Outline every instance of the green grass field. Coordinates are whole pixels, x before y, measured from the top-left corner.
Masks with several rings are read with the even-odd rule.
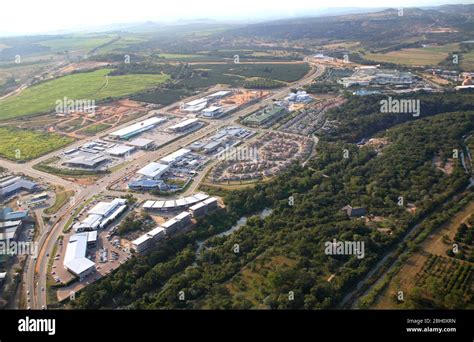
[[[65,96],[69,99],[101,100],[110,97],[122,97],[151,88],[168,80],[169,76],[164,74],[149,75],[145,74],[135,75],[105,76],[112,70],[108,69],[102,69],[93,72],[81,73],[66,76],[39,84],[30,88],[25,89],[21,94],[0,101],[0,120],[2,120],[52,111],[56,106],[56,100],[62,100]]]
[[[472,71],[473,69],[474,71],[474,50],[473,50],[466,53],[462,54],[462,56],[460,64],[463,69]]]
[[[160,53],[159,56],[160,58],[169,59],[190,59],[194,58],[203,57],[202,55],[190,54],[182,54],[164,53]]]
[[[99,124],[96,124],[89,126],[81,131],[82,133],[91,134],[95,134],[104,130],[111,127],[111,125],[107,124],[97,123]]]
[[[74,196],[75,192],[71,190],[66,190],[62,187],[60,187],[55,189],[55,201],[53,205],[45,210],[45,214],[50,215],[55,214],[60,209],[69,201],[70,197]]]
[[[436,65],[448,57],[448,54],[458,50],[459,46],[458,44],[447,44],[447,45],[423,48],[414,48],[404,49],[383,54],[369,54],[365,55],[365,59],[372,60],[372,61],[408,65]]]
[[[97,51],[101,54],[105,54],[115,52],[127,52],[134,51],[133,49],[133,45],[147,41],[146,40],[146,39],[138,37],[130,36],[125,36],[127,37],[122,37],[118,40],[101,48]]]
[[[74,141],[74,139],[54,133],[46,133],[21,129],[0,127],[0,156],[12,160],[31,160],[47,153],[58,149]]]

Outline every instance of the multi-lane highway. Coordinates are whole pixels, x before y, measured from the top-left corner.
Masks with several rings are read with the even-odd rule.
[[[208,124],[198,131],[185,136],[168,145],[135,158],[128,162],[133,168],[123,167],[117,171],[100,179],[96,183],[89,186],[81,186],[57,176],[33,169],[33,165],[58,155],[59,151],[55,151],[30,162],[19,164],[7,161],[2,161],[2,166],[13,172],[25,174],[51,184],[61,185],[66,189],[75,190],[74,200],[67,203],[56,215],[56,219],[51,222],[49,226],[41,229],[37,240],[39,252],[37,258],[31,257],[28,261],[24,277],[26,290],[30,293],[30,301],[28,305],[34,309],[47,308],[47,274],[49,257],[55,257],[51,254],[57,240],[67,223],[72,217],[78,208],[87,200],[98,193],[111,194],[117,194],[117,192],[108,190],[109,187],[130,174],[134,174],[136,169],[145,165],[150,161],[156,160],[180,148],[206,136],[212,132],[227,125],[232,124],[239,118],[249,114],[288,94],[292,88],[301,87],[310,83],[316,78],[322,75],[325,70],[323,65],[313,64],[310,60],[311,70],[304,78],[285,87],[257,103],[247,107],[221,120],[211,120],[201,119]],[[105,135],[113,131],[157,114],[150,113],[124,125],[110,129],[93,137],[74,143],[71,148]],[[207,166],[195,180],[191,187],[186,192],[187,194],[195,191],[214,162]],[[159,111],[165,112],[176,107],[176,103],[163,108]],[[201,94],[186,100],[188,101],[201,96]]]

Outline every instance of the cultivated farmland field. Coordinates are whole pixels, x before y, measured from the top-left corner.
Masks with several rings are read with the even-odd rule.
[[[158,85],[168,80],[169,76],[164,74],[149,75],[145,74],[137,75],[133,75],[107,76],[112,69],[102,69],[93,72],[81,73],[66,76],[39,84],[30,88],[25,89],[21,94],[4,99],[0,101],[0,120],[48,112],[55,108],[57,100],[61,100],[65,97],[73,99],[101,100],[110,97],[123,97]]]
[[[467,53],[463,53],[461,56],[461,60],[460,63],[461,67],[465,70],[473,70],[474,68],[474,50],[472,50]]]
[[[74,141],[74,139],[54,133],[47,133],[21,129],[0,127],[0,156],[12,160],[31,160],[47,153],[58,149]],[[17,156],[17,149],[19,153]]]
[[[73,51],[86,51],[91,50],[97,47],[107,43],[116,37],[112,36],[96,36],[98,37],[84,35],[84,36],[79,35],[75,36],[63,38],[54,38],[39,42],[38,44],[48,47],[53,51],[62,51],[66,50]]]
[[[381,54],[366,54],[364,59],[380,62],[408,65],[436,65],[438,64],[448,57],[449,53],[457,51],[458,47],[458,44],[449,44],[441,46],[422,48],[412,48]]]

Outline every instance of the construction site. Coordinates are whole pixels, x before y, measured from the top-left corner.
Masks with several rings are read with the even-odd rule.
[[[338,97],[332,97],[332,98],[320,100],[309,104],[304,104],[304,106],[294,110],[289,118],[280,124],[279,131],[307,136],[324,125],[326,121],[325,116],[326,112],[341,105],[345,102],[345,99]]]

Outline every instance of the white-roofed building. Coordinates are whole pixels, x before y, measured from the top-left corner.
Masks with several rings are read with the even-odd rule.
[[[156,201],[155,203],[154,201],[153,208],[154,209],[160,209],[165,205],[165,201]]]
[[[221,106],[210,106],[210,107],[203,109],[201,112],[204,117],[215,118],[217,118],[223,115],[223,110]]]
[[[175,200],[161,201],[146,201],[142,207],[146,210],[169,211],[188,208],[199,202],[209,198],[209,195],[202,193],[194,194],[196,195],[180,198]]]
[[[196,218],[201,216],[205,214],[206,212],[206,205],[202,202],[200,202],[190,207],[189,209],[193,217]]]
[[[210,197],[190,207],[189,209],[192,216],[196,218],[201,216],[217,208],[218,206],[218,201],[216,197]]]
[[[218,201],[216,197],[211,197],[207,199],[202,202],[208,207],[208,210],[211,209],[217,208],[218,204]]]
[[[139,254],[142,253],[152,245],[153,240],[151,236],[147,234],[145,234],[131,242],[132,246],[132,247],[135,251],[135,252]]]
[[[182,148],[160,159],[160,162],[167,165],[172,165],[180,160],[191,152],[191,150],[183,148]]]
[[[176,124],[169,127],[169,130],[176,132],[179,132],[187,130],[195,126],[199,121],[199,120],[195,118],[190,118],[192,119],[187,119],[180,122]],[[202,108],[198,110],[199,111],[205,108],[205,107]]]
[[[163,240],[161,239],[165,238],[165,229],[161,227],[156,227],[148,233],[147,234],[152,237],[153,240],[156,241]]]
[[[207,105],[207,99],[205,98],[202,98],[198,99],[185,103],[183,108],[182,109],[183,111],[190,112],[198,112],[205,108]]]
[[[228,91],[222,90],[223,91],[219,91],[215,93],[208,95],[207,98],[219,98],[224,97],[230,94],[231,92],[232,91]]]
[[[141,138],[137,138],[127,142],[127,145],[132,146],[136,148],[143,149],[148,149],[154,142],[154,141],[150,139]]]
[[[112,138],[121,139],[128,139],[136,135],[146,131],[153,128],[158,125],[166,121],[168,119],[161,117],[153,117],[146,120],[134,124],[119,130],[113,132],[109,134]]]
[[[15,240],[19,231],[19,229],[22,225],[22,221],[20,220],[13,220],[15,221],[10,221],[0,222],[0,241],[7,240]]]
[[[138,171],[136,172],[139,174],[147,178],[152,179],[159,179],[164,173],[168,171],[169,167],[169,165],[167,165],[155,162],[152,162],[147,165]]]
[[[81,168],[92,169],[96,168],[110,160],[108,156],[102,155],[82,156],[82,155],[65,161],[64,164],[69,166],[72,167],[77,167]]]
[[[75,234],[71,236],[66,247],[66,251],[64,259],[64,267],[69,271],[75,275],[82,279],[83,278],[95,270],[95,263],[86,257],[87,248],[89,239],[88,238],[88,232],[81,233]]]
[[[165,228],[159,226],[144,234],[138,238],[131,242],[133,248],[139,255],[145,251],[149,248],[153,246],[153,244],[159,241],[164,239],[166,235],[166,231]]]
[[[167,235],[175,233],[180,227],[180,222],[173,218],[174,219],[171,219],[162,224],[162,226],[165,230]]]
[[[106,227],[110,223],[126,210],[127,206],[127,199],[117,198],[109,202],[100,202],[96,204],[93,208],[89,210],[88,215],[84,220],[74,225],[73,227],[76,232],[88,231]]]
[[[124,156],[131,153],[135,150],[135,147],[122,145],[117,145],[119,146],[116,146],[106,150],[106,153],[113,156]]]
[[[155,202],[156,201],[154,201],[148,200],[150,201],[146,201],[143,205],[143,207],[145,210],[150,209],[152,208]]]
[[[189,212],[185,211],[181,212],[181,213],[174,217],[174,219],[180,222],[180,227],[183,228],[191,224],[191,215]]]
[[[209,195],[202,193],[198,193],[192,196],[199,201],[205,200],[205,199],[209,198]]]

